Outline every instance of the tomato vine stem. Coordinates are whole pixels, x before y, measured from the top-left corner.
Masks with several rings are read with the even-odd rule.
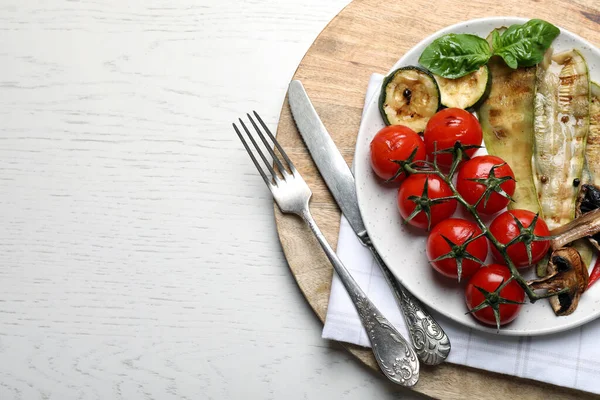
[[[446,200],[454,199],[460,204],[470,213],[481,230],[483,234],[498,251],[502,256],[511,274],[511,279],[517,282],[523,289],[527,295],[531,303],[535,303],[538,300],[554,296],[563,293],[568,292],[570,288],[565,288],[557,292],[549,292],[538,294],[532,289],[508,255],[507,246],[496,239],[489,229],[482,220],[476,208],[481,199],[480,199],[473,205],[468,203],[457,190],[452,180],[453,176],[459,165],[466,157],[463,147],[458,142],[453,148],[453,161],[448,173],[446,174],[439,168],[435,155],[440,152],[434,152],[434,159],[433,163],[420,161],[405,163],[400,166],[409,174],[424,174],[435,175],[444,181],[452,191],[453,195],[442,198]],[[512,240],[511,244],[518,242],[520,240]]]

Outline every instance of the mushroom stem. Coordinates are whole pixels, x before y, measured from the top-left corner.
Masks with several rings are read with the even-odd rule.
[[[570,222],[551,231],[550,233],[553,238],[551,241],[551,250],[557,250],[572,242],[581,238],[591,236],[600,232],[600,208],[586,213]]]

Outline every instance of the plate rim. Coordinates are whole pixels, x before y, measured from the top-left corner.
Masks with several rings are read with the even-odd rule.
[[[566,323],[557,327],[551,327],[539,329],[512,329],[501,328],[499,332],[494,328],[478,323],[472,318],[468,324],[464,319],[457,318],[453,313],[445,311],[421,296],[416,295],[395,268],[389,267],[394,276],[404,285],[424,304],[429,308],[459,324],[465,327],[475,329],[482,332],[496,334],[500,336],[542,336],[571,330],[586,324],[600,317],[600,309],[571,323]],[[444,34],[453,32],[470,24],[508,24],[523,23],[533,18],[511,16],[490,16],[460,21],[437,30],[412,46],[397,60],[384,76],[386,76],[404,64],[404,60],[414,52],[416,48],[422,47]],[[387,254],[379,248],[377,237],[372,235],[371,223],[364,216],[369,214],[364,212],[366,201],[363,197],[364,193],[360,188],[360,181],[362,175],[355,175],[355,183],[359,208],[372,243],[386,264],[390,265]],[[600,49],[582,37],[556,24],[562,33],[575,39],[582,45],[586,46],[595,51],[600,59]],[[382,88],[378,87],[367,101],[363,117],[365,121],[370,109],[375,108]],[[355,157],[362,142],[361,139],[366,133],[362,122],[361,122],[357,136],[354,152]],[[355,160],[353,167],[357,167]]]

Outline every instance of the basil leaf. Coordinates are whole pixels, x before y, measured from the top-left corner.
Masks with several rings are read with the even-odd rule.
[[[497,31],[499,30],[494,30],[492,33],[492,43],[493,51],[495,51],[494,49],[502,46],[499,32]]]
[[[512,68],[533,66],[542,61],[544,54],[549,47],[560,32],[559,28],[545,21],[538,19],[533,19],[522,25],[512,25],[497,38],[495,33],[493,39],[494,54],[502,57],[508,66]]]
[[[504,53],[502,56],[505,62],[509,67],[513,69],[517,69],[518,67],[518,61],[516,57],[512,53],[506,52],[508,53]]]
[[[475,35],[467,34],[447,34],[435,40],[424,50],[419,59],[419,63],[435,74],[445,78],[454,79],[459,78],[475,71],[483,65],[487,63],[492,54],[489,45],[487,41]]]

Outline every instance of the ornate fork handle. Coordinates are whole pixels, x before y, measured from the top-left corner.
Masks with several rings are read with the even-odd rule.
[[[255,116],[266,134],[262,131],[251,116],[246,114],[258,136],[273,159],[273,164],[269,163],[265,154],[241,118],[239,122],[247,136],[266,168],[262,167],[237,125],[233,124],[234,129],[239,138],[270,191],[282,212],[296,214],[302,218],[312,230],[342,281],[351,297],[361,318],[362,323],[366,327],[375,357],[384,374],[392,381],[404,386],[413,386],[419,379],[419,360],[411,346],[368,299],[339,259],[317,226],[310,213],[309,202],[312,192],[283,149],[258,114],[254,112]],[[265,136],[269,137],[281,156],[280,158],[269,145]],[[278,169],[281,175],[276,174],[274,168]]]
[[[419,360],[412,347],[366,296],[344,266],[328,243],[313,219],[308,208],[300,215],[312,230],[340,278],[351,298],[358,312],[360,318],[367,332],[375,358],[384,374],[392,381],[401,385],[409,387],[415,385],[419,378]]]
[[[403,312],[410,334],[413,345],[420,360],[427,365],[436,365],[442,363],[447,357],[451,349],[451,345],[448,337],[444,330],[415,297],[398,282],[385,264],[372,244],[369,241],[368,247],[381,268],[382,272],[391,288],[397,301]]]

